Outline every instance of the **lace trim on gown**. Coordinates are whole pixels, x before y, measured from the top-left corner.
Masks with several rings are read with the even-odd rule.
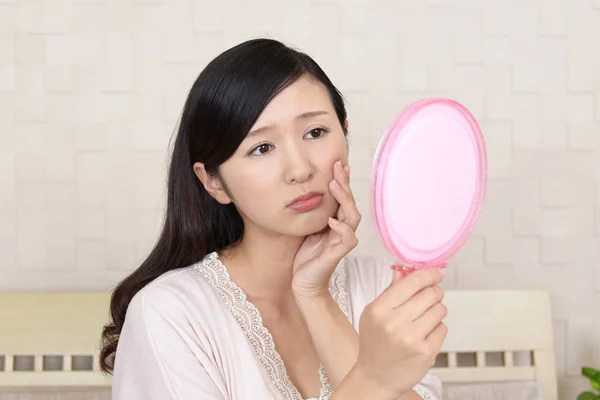
[[[438,400],[436,397],[431,394],[428,390],[424,388],[420,385],[416,385],[413,389],[419,396],[425,400]]]
[[[229,311],[238,323],[260,362],[266,371],[273,386],[281,394],[283,399],[296,400],[303,400],[299,392],[289,378],[283,361],[276,349],[273,337],[264,325],[260,312],[247,298],[243,290],[232,281],[230,275],[225,266],[220,260],[217,252],[211,252],[199,263],[194,265],[194,268],[224,302]],[[346,316],[350,320],[347,288],[345,259],[343,259],[337,267],[330,280],[329,289],[333,298]],[[321,387],[319,400],[328,400],[333,391],[328,377],[322,364],[319,369]],[[420,388],[415,388],[418,394],[426,400],[434,400],[429,393]]]
[[[302,400],[302,396],[290,380],[281,357],[277,351],[272,336],[263,323],[262,317],[258,309],[248,300],[243,290],[232,281],[230,275],[225,266],[220,260],[216,251],[206,256],[203,261],[193,267],[200,275],[215,291],[224,302],[230,312],[238,323],[260,362],[265,369],[273,386],[285,399],[294,400]],[[345,273],[341,272],[345,269],[337,267],[330,281],[330,292],[342,310],[348,317],[347,302],[347,292],[345,288]],[[332,389],[322,364],[319,369],[321,384],[321,391],[319,400],[327,400],[332,393]]]

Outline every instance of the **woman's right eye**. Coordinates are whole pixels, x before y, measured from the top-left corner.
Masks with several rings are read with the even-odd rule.
[[[262,155],[267,153],[268,152],[271,145],[266,143],[264,144],[262,144],[254,148],[249,154],[252,155]]]

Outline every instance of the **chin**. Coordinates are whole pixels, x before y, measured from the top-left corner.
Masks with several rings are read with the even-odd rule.
[[[295,230],[295,235],[302,236],[306,236],[317,233],[321,232],[329,227],[328,222],[329,217],[331,216],[330,213],[319,212],[309,216],[304,221],[300,220],[290,226]]]
[[[340,205],[331,197],[325,196],[325,200],[321,206],[311,211],[293,216],[286,230],[288,231],[291,236],[306,236],[320,232],[328,228],[329,227],[328,222],[329,217],[335,217],[335,216]]]

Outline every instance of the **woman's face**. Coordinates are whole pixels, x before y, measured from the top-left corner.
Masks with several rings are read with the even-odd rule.
[[[233,156],[220,167],[220,173],[232,201],[242,216],[247,230],[249,225],[269,233],[297,236],[304,236],[321,230],[327,226],[328,218],[335,214],[339,205],[327,188],[333,177],[333,167],[336,160],[341,160],[343,166],[347,165],[348,151],[346,139],[326,89],[317,81],[306,77],[298,80],[279,93],[267,106]],[[318,196],[302,206],[290,205],[295,198],[309,192],[315,192],[323,195],[318,205]]]

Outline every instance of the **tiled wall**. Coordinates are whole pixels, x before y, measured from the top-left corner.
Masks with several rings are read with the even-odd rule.
[[[313,55],[348,98],[351,124],[354,190],[365,219],[359,231],[361,251],[379,251],[368,216],[367,180],[372,154],[385,127],[401,108],[424,96],[451,96],[468,106],[482,125],[489,150],[489,187],[485,206],[474,235],[452,261],[445,284],[449,288],[543,288],[552,291],[561,399],[573,399],[587,383],[577,376],[582,364],[600,364],[600,9],[599,0],[349,0],[293,1],[87,0],[0,0],[0,290],[39,289],[107,289],[132,270],[152,246],[161,219],[167,147],[187,90],[204,65],[225,48],[257,35],[268,35],[295,45]]]

